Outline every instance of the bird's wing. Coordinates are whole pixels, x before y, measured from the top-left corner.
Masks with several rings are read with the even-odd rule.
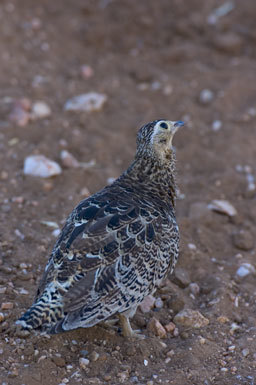
[[[103,202],[87,199],[77,206],[68,220],[57,243],[45,278],[45,283],[54,276],[55,282],[64,289],[63,297],[64,301],[65,328],[70,329],[81,326],[86,321],[88,325],[98,323],[100,318],[104,319],[121,309],[126,310],[125,306],[131,300],[136,301],[135,295],[141,295],[142,301],[144,286],[153,279],[150,275],[154,270],[153,265],[149,270],[149,258],[157,260],[157,246],[160,241],[161,231],[157,231],[165,221],[153,207],[143,202],[139,205],[127,196],[124,198],[107,199]],[[94,317],[98,317],[97,323]]]

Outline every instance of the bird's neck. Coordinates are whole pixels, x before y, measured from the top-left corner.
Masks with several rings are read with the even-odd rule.
[[[165,158],[160,160],[159,158],[150,156],[136,157],[134,161],[123,175],[129,184],[129,179],[133,184],[135,180],[135,182],[143,187],[144,192],[148,191],[151,195],[155,195],[165,200],[171,200],[173,206],[174,206],[176,197],[177,187],[175,177],[175,155],[173,151],[169,151],[165,154]]]

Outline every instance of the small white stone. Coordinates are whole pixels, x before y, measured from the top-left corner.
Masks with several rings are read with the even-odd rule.
[[[248,348],[244,348],[242,351],[242,355],[245,357],[247,357],[248,356],[250,352]]]
[[[208,205],[208,209],[210,209],[217,212],[228,215],[229,216],[233,216],[237,215],[237,211],[233,205],[229,202],[225,200],[214,200]]]
[[[147,366],[148,366],[148,360],[144,359],[144,365]]]
[[[212,91],[208,89],[205,89],[200,92],[200,94],[199,99],[200,103],[206,105],[213,101],[214,95]]]
[[[196,245],[192,243],[188,243],[188,248],[191,250],[196,250]]]
[[[38,119],[45,118],[51,115],[51,110],[50,108],[45,102],[41,101],[37,101],[32,105],[31,118],[34,119]]]
[[[107,184],[110,185],[117,179],[113,177],[109,177],[107,180]]]
[[[60,154],[61,162],[62,160],[62,165],[68,168],[76,168],[80,165],[76,158],[68,151],[66,150],[62,150]]]
[[[58,228],[59,229],[56,229],[52,231],[52,235],[57,238],[60,234],[61,232],[62,231]]]
[[[161,298],[159,296],[155,301],[155,307],[160,309],[163,308],[163,302]]]
[[[194,295],[198,295],[200,291],[200,288],[198,284],[196,283],[190,283],[189,285],[189,289],[192,294]]]
[[[82,369],[84,369],[89,365],[90,361],[88,359],[84,358],[80,358],[79,360],[79,364]]]
[[[250,273],[255,274],[256,272],[255,268],[254,267],[254,266],[249,263],[244,263],[237,269],[236,274],[237,275],[240,277],[244,277],[250,274]]]
[[[222,122],[219,120],[215,120],[212,124],[212,130],[216,132],[217,131],[219,131],[222,127]]]
[[[90,112],[94,111],[99,110],[102,108],[105,103],[108,97],[104,94],[100,94],[95,92],[89,92],[91,93],[82,94],[74,97],[68,100],[65,104],[64,109],[67,111],[83,111]]]
[[[45,178],[47,178],[56,175],[61,174],[62,170],[58,163],[47,158],[43,155],[31,155],[26,158],[24,164],[24,174],[34,176]]]

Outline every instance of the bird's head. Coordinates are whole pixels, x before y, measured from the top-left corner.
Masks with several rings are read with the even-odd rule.
[[[174,135],[180,127],[184,125],[184,122],[180,121],[172,121],[162,119],[156,120],[145,125],[139,130],[137,137],[137,156],[152,156],[156,157],[161,160],[166,159],[172,148],[172,140]]]

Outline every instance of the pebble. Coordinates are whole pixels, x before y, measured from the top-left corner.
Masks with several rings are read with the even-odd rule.
[[[220,130],[222,127],[222,122],[219,120],[215,120],[212,124],[212,130],[216,132]]]
[[[16,100],[13,106],[13,108],[9,116],[9,119],[20,127],[25,127],[28,123],[30,118],[30,114],[29,111],[31,107],[31,102],[26,98],[21,98],[23,99]]]
[[[2,172],[1,170],[0,177],[2,180],[7,180],[9,176],[8,172],[7,172],[3,170]]]
[[[192,243],[188,243],[188,245],[187,245],[190,250],[195,251],[197,249],[196,245]]]
[[[92,67],[88,65],[82,65],[81,68],[81,74],[84,79],[86,79],[90,78],[94,75],[94,71]]]
[[[175,329],[176,325],[172,322],[169,323],[164,326],[164,327],[168,333],[173,333],[173,332]]]
[[[55,364],[56,366],[61,367],[65,367],[66,363],[64,358],[59,356],[54,356],[53,355],[52,360]]]
[[[3,302],[1,305],[1,310],[8,310],[13,309],[14,305],[13,303],[9,302]]]
[[[210,209],[219,213],[227,215],[231,217],[237,215],[237,211],[233,205],[229,202],[225,200],[214,200],[208,205],[208,209]]]
[[[174,270],[174,277],[173,282],[179,286],[179,287],[183,288],[187,287],[190,283],[191,281],[188,273],[185,269],[178,267]]]
[[[178,313],[174,318],[174,323],[177,324],[181,325],[186,327],[199,328],[206,326],[209,324],[209,320],[206,318],[198,311],[190,309],[184,309]]]
[[[206,105],[210,104],[213,100],[214,96],[214,94],[211,90],[207,89],[203,89],[200,93],[199,98],[199,100],[202,105]]]
[[[57,238],[60,234],[61,233],[61,229],[56,229],[52,231],[52,235]]]
[[[156,309],[157,308],[159,309],[163,308],[163,302],[161,298],[159,296],[155,301],[154,305]]]
[[[61,161],[63,166],[69,168],[76,168],[80,166],[79,162],[77,160],[71,153],[66,150],[62,150],[60,154]]]
[[[51,110],[50,108],[45,102],[41,101],[36,101],[32,106],[30,117],[35,120],[38,119],[42,119],[50,116],[51,114]]]
[[[254,273],[255,275],[256,271],[254,267],[254,266],[249,263],[244,263],[237,269],[236,274],[236,275],[242,278],[252,273],[253,275]]]
[[[208,17],[207,20],[210,25],[215,25],[219,20],[219,19],[228,14],[235,8],[235,5],[233,1],[228,1],[226,2],[225,2],[221,5],[215,9],[213,11]]]
[[[29,175],[36,176],[44,178],[47,178],[52,176],[61,174],[62,170],[58,163],[47,158],[43,155],[31,155],[26,158],[24,162],[24,174]]]
[[[247,230],[241,230],[233,234],[233,242],[234,244],[238,249],[247,251],[252,249],[254,245],[254,239],[251,233]]]
[[[95,92],[89,92],[91,93],[82,94],[74,97],[68,100],[65,104],[64,109],[67,111],[82,111],[89,112],[96,111],[102,109],[102,108],[105,103],[108,97],[104,94],[100,94]]]
[[[218,317],[217,320],[219,323],[224,324],[229,322],[230,321],[228,317],[222,315]]]
[[[99,357],[99,353],[98,353],[95,351],[93,351],[90,356],[90,358],[93,362],[97,361]]]
[[[0,323],[4,321],[5,318],[3,313],[0,313]]]
[[[141,302],[139,306],[140,306],[140,310],[144,313],[146,313],[150,311],[154,306],[156,299],[152,295],[148,295],[150,296],[145,297],[143,301]]]
[[[80,358],[79,360],[79,364],[82,369],[86,369],[90,362],[88,359],[84,358]]]
[[[86,187],[82,188],[82,190],[80,191],[80,195],[82,195],[84,197],[89,197],[91,194],[88,188]]]
[[[157,336],[161,338],[165,338],[167,334],[165,329],[161,323],[154,317],[152,318],[151,318],[148,324],[148,330],[155,334]]]
[[[147,366],[148,366],[148,360],[144,359],[144,365]]]
[[[190,283],[189,285],[189,289],[192,294],[194,295],[198,295],[200,291],[200,288],[198,284],[196,283]]]
[[[235,55],[239,54],[242,48],[243,42],[242,38],[236,34],[231,32],[225,34],[223,33],[220,35],[215,37],[214,41],[213,39],[213,44],[216,49],[230,55]]]

